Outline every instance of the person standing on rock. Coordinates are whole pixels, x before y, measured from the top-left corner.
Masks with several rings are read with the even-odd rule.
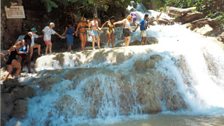
[[[36,28],[31,28],[31,30],[32,31],[28,32],[28,36],[29,35],[31,39],[30,48],[30,59],[31,59],[33,55],[33,51],[34,49],[38,49],[38,56],[41,56],[41,45],[36,43],[35,44],[35,39],[42,37],[43,36],[40,36],[36,34],[37,32]]]
[[[146,30],[149,26],[149,15],[147,14],[145,14],[144,19],[142,19],[135,29],[134,31],[136,31],[136,30],[140,25],[141,37],[142,37],[141,44],[144,45],[146,44],[146,39],[147,35]]]
[[[87,32],[88,24],[85,18],[83,17],[82,16],[80,23],[79,21],[78,25],[76,29],[76,32],[75,33],[77,37],[79,32],[79,37],[81,41],[81,50],[84,50],[86,45],[87,37]]]
[[[52,29],[56,26],[55,25],[52,21],[50,24],[49,22],[49,26],[47,26],[42,30],[44,34],[44,41],[46,46],[45,53],[45,54],[52,53],[52,48],[51,35],[54,35],[55,34],[61,38],[64,39],[64,37],[59,34],[55,31]]]
[[[110,47],[110,42],[113,48],[114,47],[115,35],[115,33],[114,24],[113,24],[115,20],[114,16],[113,16],[109,19],[111,20],[106,21],[102,26],[101,29],[106,25],[108,25],[107,35],[108,39],[108,47]]]
[[[131,40],[131,36],[132,28],[131,29],[132,16],[130,15],[128,15],[127,18],[124,19],[120,21],[115,22],[114,25],[121,24],[123,24],[123,28],[124,26],[123,30],[124,38],[125,46],[129,46],[130,40]]]
[[[89,27],[91,30],[90,34],[92,38],[92,47],[94,51],[95,49],[95,42],[97,42],[98,47],[100,50],[100,41],[99,30],[101,30],[99,27],[98,17],[97,19],[96,15],[92,21],[90,21],[89,26]]]
[[[66,49],[70,52],[72,48],[74,41],[74,28],[72,24],[72,23],[69,22],[66,28],[65,29],[64,33],[62,34],[63,36],[66,35],[66,41],[68,49]]]

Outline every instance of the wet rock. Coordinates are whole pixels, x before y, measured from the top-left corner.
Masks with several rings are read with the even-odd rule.
[[[17,118],[24,118],[26,116],[27,110],[27,101],[25,100],[17,100],[13,103],[15,104],[13,109],[12,116],[13,116]]]
[[[53,60],[57,60],[62,67],[64,64],[64,54],[62,53],[60,53],[56,55],[53,59]]]
[[[148,60],[144,61],[146,60],[137,60],[134,65],[135,71],[140,72],[146,72],[147,69],[150,69],[155,68],[156,63],[158,63],[161,59],[162,61],[162,57],[158,55],[155,55],[151,56]]]
[[[129,59],[132,57],[132,54],[128,53],[130,54],[125,55],[124,53],[120,52],[121,53],[116,53],[116,64],[120,64]]]
[[[83,106],[82,108],[81,104],[77,103],[75,99],[71,96],[69,95],[65,95],[61,97],[54,103],[54,107],[56,108],[57,112],[58,115],[62,116],[62,115],[67,117],[71,117],[75,115],[82,115],[83,110]],[[77,109],[74,109],[75,108]]]
[[[44,78],[45,79],[39,80],[41,81],[37,83],[40,85],[41,89],[49,91],[49,89],[50,91],[53,86],[54,85],[62,81],[62,78],[58,76],[53,76],[49,75]]]
[[[158,44],[158,39],[154,37],[147,37],[146,40],[146,45],[154,44]],[[141,45],[142,44],[141,41],[137,40],[136,40],[131,43],[129,44],[132,45]]]
[[[137,40],[136,40],[132,42],[131,41],[130,45],[141,45],[141,41]]]
[[[161,79],[162,78],[161,74],[157,73],[154,71],[152,71],[156,73],[152,74],[151,72],[146,74],[148,76],[141,76],[143,77],[138,76],[139,79],[137,81],[137,88],[138,92],[137,99],[140,104],[141,102],[142,107],[142,111],[145,113],[157,113],[161,111],[162,109],[160,97],[162,96],[162,92],[157,88],[160,88],[160,83],[158,83],[154,81],[153,80],[154,76],[156,79],[159,75]]]
[[[29,97],[33,97],[35,94],[34,90],[33,89],[33,88],[26,86],[19,88],[14,88],[12,92],[13,97],[16,99],[24,99]]]
[[[137,60],[139,61],[136,61],[134,65],[135,71],[140,72],[144,72],[146,68],[146,66],[145,61],[141,60]]]
[[[14,105],[13,104],[13,100],[14,100],[12,96],[13,95],[6,93],[8,94],[2,94],[1,97],[1,120],[2,126],[4,126],[4,123],[7,122],[10,117],[11,114],[13,110]]]
[[[26,114],[27,110],[27,103],[26,99],[29,97],[33,97],[35,94],[34,90],[30,87],[26,85],[22,85],[17,79],[10,79],[5,81],[4,81],[2,85],[1,86],[1,122],[2,120],[1,125],[4,125],[9,119],[13,117],[24,118]]]
[[[3,93],[6,92],[12,92],[10,91],[16,87],[21,86],[21,85],[17,79],[7,79],[9,80],[5,80],[3,83],[3,85],[1,85],[1,90]]]
[[[154,37],[147,37],[146,42],[148,44],[158,44],[158,39]]]

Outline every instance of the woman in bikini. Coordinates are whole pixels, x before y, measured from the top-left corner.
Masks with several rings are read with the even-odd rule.
[[[127,18],[124,19],[120,21],[115,22],[114,25],[121,24],[123,24],[124,30],[123,28],[123,32],[125,39],[124,37],[125,45],[125,46],[129,46],[129,44],[131,39],[130,35],[131,36],[132,29],[131,28],[132,16],[130,15],[128,15]]]
[[[76,32],[75,33],[77,37],[79,32],[79,36],[81,41],[81,50],[85,50],[84,49],[86,45],[87,37],[87,32],[86,28],[88,28],[88,24],[85,18],[83,17],[82,16],[80,23],[79,21],[78,25],[76,29]]]
[[[106,21],[102,26],[101,29],[106,25],[108,25],[107,35],[108,39],[108,47],[110,47],[110,42],[113,48],[114,47],[115,33],[114,24],[113,24],[115,21],[115,19],[113,15],[110,19],[111,20]]]
[[[89,25],[89,29],[90,27],[92,31],[91,30],[92,42],[92,47],[94,51],[95,49],[95,43],[96,41],[99,49],[100,47],[100,41],[99,32],[98,31],[102,29],[100,28],[99,27],[98,18],[97,17],[93,17],[95,18],[91,21],[90,21]]]

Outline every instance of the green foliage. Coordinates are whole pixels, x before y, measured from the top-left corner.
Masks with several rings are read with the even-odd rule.
[[[52,11],[53,8],[57,8],[58,6],[54,0],[42,0],[42,1],[44,4],[48,12]]]
[[[166,0],[166,4],[164,5],[169,6],[173,6],[183,8],[192,7],[196,7],[198,11],[202,12],[209,17],[215,19],[220,23],[223,28],[224,26],[224,1],[222,0]]]
[[[88,9],[89,8],[98,7],[96,8],[104,9],[106,11],[109,7],[111,5],[119,6],[123,7],[127,7],[131,0],[42,0],[42,3],[44,3],[45,7],[48,12],[50,12],[55,8],[61,7],[65,7],[69,6],[74,5],[75,8],[75,5],[84,6]],[[134,0],[137,2],[141,2],[141,0]]]

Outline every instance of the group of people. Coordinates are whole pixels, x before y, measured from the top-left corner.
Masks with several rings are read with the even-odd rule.
[[[104,23],[103,24],[100,28],[99,26],[99,22],[97,17],[94,17],[93,20],[89,21],[84,17],[83,16],[77,26],[76,30],[74,32],[73,26],[70,24],[69,23],[62,35],[63,36],[65,36],[67,43],[68,47],[68,51],[71,51],[71,48],[74,40],[73,35],[79,36],[79,37],[81,41],[81,50],[84,50],[86,45],[87,40],[87,36],[90,36],[92,39],[92,47],[94,51],[95,49],[95,44],[96,42],[99,49],[100,47],[100,32],[106,25],[107,27],[107,32],[106,30],[107,35],[107,39],[108,47],[114,47],[115,39],[115,27],[116,25],[120,25],[123,26],[123,31],[125,46],[129,46],[131,38],[131,33],[136,31],[139,26],[140,26],[141,35],[142,39],[142,44],[145,44],[147,33],[146,35],[146,30],[149,26],[149,19],[150,19],[148,14],[145,14],[144,19],[142,19],[138,25],[136,22],[136,15],[130,14],[124,19],[116,22],[114,16],[110,17],[110,19]],[[132,24],[137,27],[133,30],[132,28]]]
[[[132,15],[129,15],[124,19],[116,22],[114,17],[113,16],[100,27],[99,26],[99,22],[97,17],[95,17],[90,21],[86,20],[83,16],[78,24],[76,30],[70,22],[65,29],[64,33],[61,35],[57,33],[54,29],[56,25],[52,22],[48,24],[50,25],[44,27],[42,31],[44,35],[37,35],[37,29],[33,28],[25,35],[24,36],[19,38],[13,46],[9,48],[7,54],[8,52],[9,56],[6,65],[7,63],[7,68],[8,74],[7,74],[5,79],[6,79],[11,75],[13,74],[14,68],[15,70],[14,76],[19,76],[24,64],[27,64],[28,70],[28,72],[31,72],[30,66],[31,60],[33,56],[34,49],[37,49],[38,55],[39,57],[41,54],[41,45],[36,43],[35,44],[35,39],[43,37],[44,42],[46,47],[45,50],[45,54],[53,53],[52,52],[52,44],[51,37],[52,35],[56,35],[62,39],[66,38],[66,42],[68,47],[68,51],[72,51],[72,46],[74,42],[74,35],[79,36],[79,37],[81,41],[81,50],[84,50],[86,45],[87,39],[87,35],[90,35],[92,38],[92,47],[94,51],[95,49],[95,44],[96,42],[99,49],[100,47],[100,36],[99,31],[101,31],[103,27],[108,26],[107,30],[108,46],[110,46],[114,47],[115,35],[115,26],[118,25],[122,25],[123,27],[123,31],[125,46],[129,46],[131,34],[131,32],[135,32],[140,25],[140,29],[142,38],[142,44],[145,44],[146,36],[146,30],[149,26],[149,15],[145,13],[144,19],[141,20],[139,24],[137,24],[135,29],[133,30],[132,31],[131,23],[133,23],[133,19]]]

